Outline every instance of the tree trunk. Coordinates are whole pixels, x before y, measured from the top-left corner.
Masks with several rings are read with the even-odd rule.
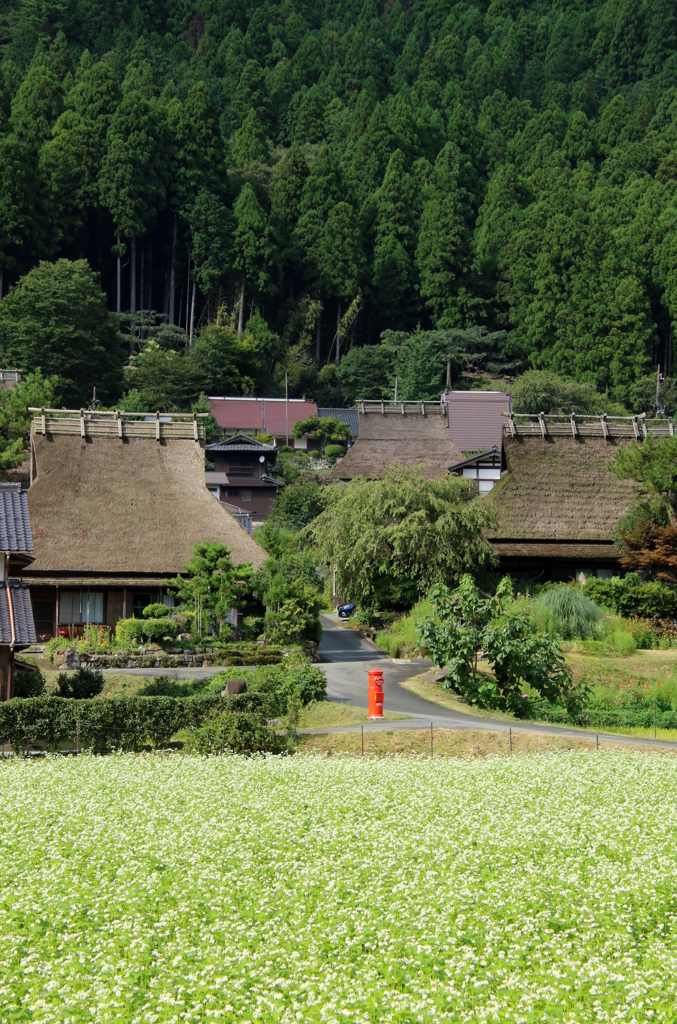
[[[187,333],[188,331],[188,310],[190,294],[190,251],[187,245],[186,247],[188,252],[187,273],[187,287],[186,294],[187,298],[186,313],[186,320],[185,327]]]
[[[130,313],[136,314],[136,237],[132,234],[130,249]],[[130,355],[134,353],[134,340],[136,333],[136,326],[135,319],[132,317],[130,325],[130,332],[129,349]]]
[[[130,265],[130,313],[136,313],[136,239],[135,235],[131,235],[131,242]]]
[[[321,349],[321,308],[318,313],[316,324],[316,360],[319,366],[320,359]]]
[[[139,294],[140,298],[140,308],[145,309],[145,304],[144,300],[145,296],[145,249],[142,245],[141,252],[140,284]]]
[[[195,300],[196,296],[196,284],[194,280],[192,288],[191,310],[190,317],[189,349],[192,349],[194,325]]]
[[[152,235],[148,244],[148,260],[147,283],[146,297],[145,304],[145,308],[149,309],[153,309],[152,300],[152,283],[153,261],[153,248]]]
[[[240,295],[238,319],[238,338],[240,338],[242,333],[243,327],[244,302],[245,288],[245,277],[243,274],[242,278]]]
[[[0,301],[2,300],[3,292],[3,283],[4,269],[1,265],[0,268]]]
[[[121,267],[120,244],[120,237],[118,233],[117,238],[117,271],[116,294],[116,309],[119,320],[121,312]]]
[[[181,294],[180,298],[179,313],[179,317],[178,322],[180,327],[182,316],[182,310],[183,292],[183,288]]]
[[[175,252],[176,248],[178,227],[176,213],[174,217],[171,257],[170,274],[169,314],[169,323],[174,325],[175,307],[175,292],[176,288],[175,281]]]
[[[340,333],[341,311],[341,304],[339,300],[337,307],[337,315],[336,338],[335,363],[338,367],[340,359]]]

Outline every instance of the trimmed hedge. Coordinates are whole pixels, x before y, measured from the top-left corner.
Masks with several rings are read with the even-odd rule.
[[[209,721],[190,733],[184,747],[184,751],[205,754],[218,754],[225,750],[242,754],[251,754],[256,752],[279,753],[288,748],[285,738],[277,735],[275,731],[254,715],[241,712],[229,712]]]
[[[16,753],[23,751],[30,742],[41,743],[51,750],[56,750],[59,744],[76,739],[76,724],[79,720],[80,745],[83,749],[90,748],[98,752],[119,748],[135,749],[149,740],[155,747],[167,743],[173,734],[184,728],[197,729],[227,705],[220,695],[180,698],[160,696],[143,698],[137,696],[82,700],[48,696],[23,699],[0,703],[0,739],[9,739]]]
[[[657,581],[642,582],[637,574],[629,573],[624,578],[616,577],[606,580],[589,577],[586,581],[584,591],[588,597],[616,613],[627,617],[638,616],[644,618],[671,619],[677,618],[677,589]]]

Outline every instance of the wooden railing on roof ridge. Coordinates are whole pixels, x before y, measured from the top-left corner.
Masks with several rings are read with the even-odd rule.
[[[404,415],[411,413],[423,415],[434,414],[446,415],[446,408],[444,403],[439,401],[407,401],[363,400],[358,402],[358,410],[359,414],[372,413],[379,413],[383,415],[392,414]]]
[[[602,415],[572,414],[568,415],[544,414],[523,414],[502,412],[505,418],[504,433],[511,436],[540,436],[544,438],[551,436],[596,437],[643,440],[650,434],[655,437],[666,436],[674,436],[674,426],[672,418],[664,419],[648,419],[645,413],[627,417]]]
[[[191,439],[197,442],[205,440],[204,420],[209,413],[131,413],[120,410],[105,411],[53,409],[29,407],[29,412],[38,413],[32,420],[32,432],[36,434],[59,434],[78,435],[82,437],[153,438],[158,441],[168,439]]]

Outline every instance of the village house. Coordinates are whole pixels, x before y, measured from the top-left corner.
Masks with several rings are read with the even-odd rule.
[[[500,571],[535,582],[562,581],[591,574],[604,578],[620,573],[619,552],[613,539],[620,519],[630,511],[642,494],[639,484],[629,480],[620,480],[606,467],[621,446],[641,442],[649,432],[657,436],[673,433],[671,420],[647,421],[645,417],[609,418],[602,416],[537,416],[510,414],[505,421],[503,443],[503,468],[501,479],[486,499],[498,523],[487,535],[499,558]]]
[[[261,434],[265,435],[279,446],[287,443],[296,448],[302,449],[308,447],[306,438],[293,439],[293,430],[296,423],[318,415],[316,402],[304,399],[242,397],[209,397],[211,412],[222,432],[227,435],[241,433],[255,436]]]
[[[195,415],[147,416],[124,413],[44,410],[33,420],[30,441],[31,484],[27,497],[33,532],[34,560],[23,576],[29,585],[38,639],[81,633],[86,625],[100,624],[114,627],[119,618],[140,616],[144,607],[153,602],[174,603],[167,589],[168,580],[183,572],[198,543],[216,542],[229,546],[234,564],[249,562],[258,568],[267,554],[205,486],[203,421]]]
[[[273,470],[277,454],[277,448],[239,432],[233,436],[206,446],[207,457],[215,469],[206,472],[207,487],[219,500],[241,512],[247,512],[254,524],[265,521],[280,488],[284,487],[284,482],[275,477]]]
[[[462,462],[462,453],[454,443],[447,428],[446,408],[442,402],[364,402],[358,404],[358,438],[343,458],[337,460],[331,475],[332,480],[349,480],[356,477],[381,478],[388,468],[396,464],[417,468],[421,475],[429,479],[437,479],[444,475],[450,464]]]
[[[15,666],[14,658],[16,652],[37,642],[28,587],[18,575],[33,561],[33,542],[26,491],[17,483],[0,483],[0,700],[12,698]]]

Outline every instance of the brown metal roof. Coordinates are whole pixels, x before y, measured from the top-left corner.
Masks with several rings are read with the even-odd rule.
[[[502,414],[512,412],[511,396],[505,392],[465,391],[451,391],[445,393],[443,398],[447,411],[448,430],[454,444],[463,452],[475,452],[485,450],[495,446],[500,450],[502,443],[505,418]]]

